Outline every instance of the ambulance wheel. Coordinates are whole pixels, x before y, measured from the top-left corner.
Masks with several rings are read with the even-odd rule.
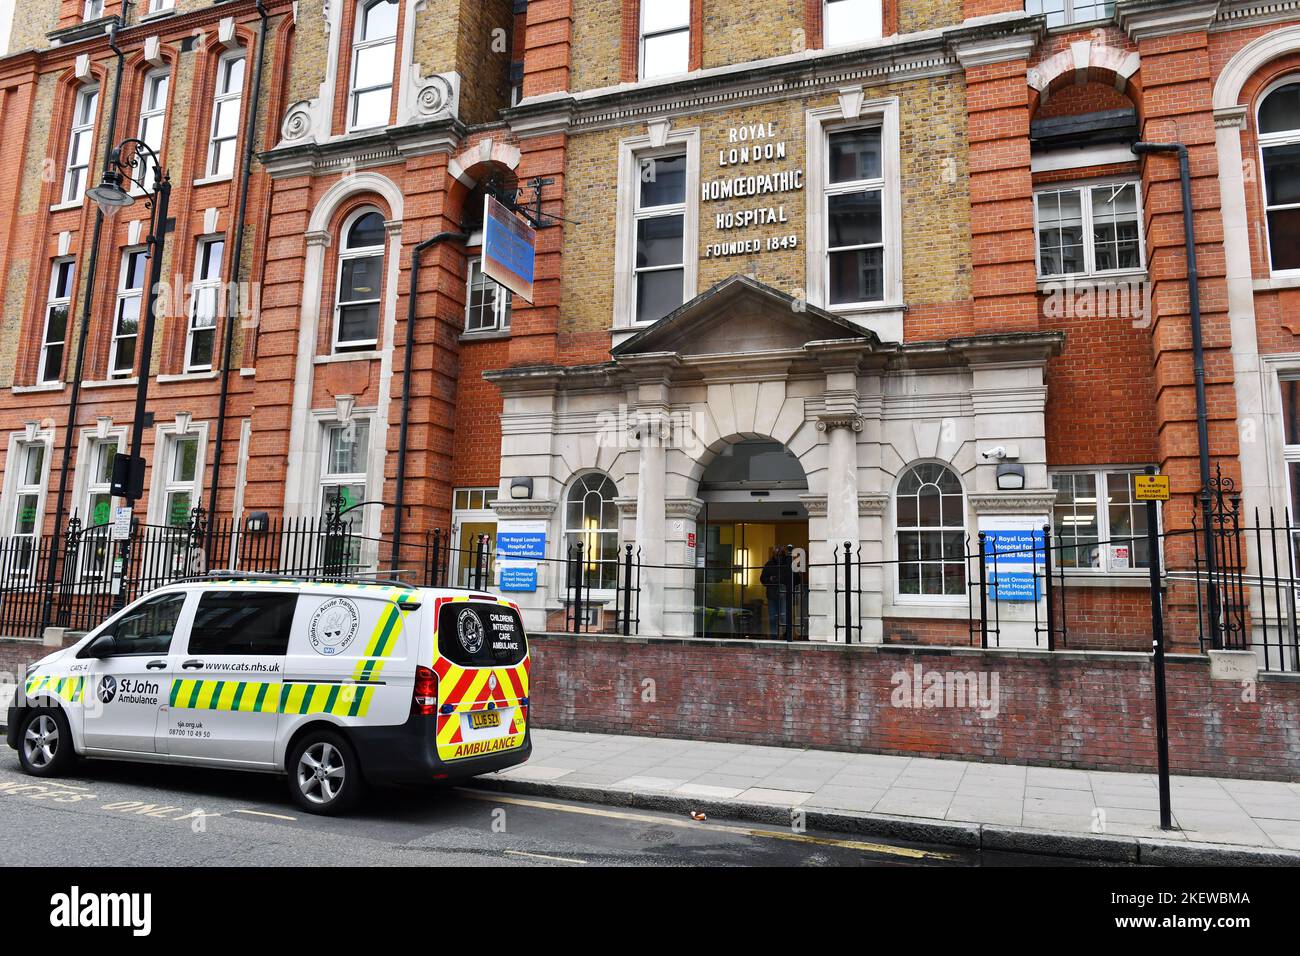
[[[290,791],[295,802],[306,811],[322,815],[335,815],[344,813],[355,806],[361,795],[363,784],[361,769],[354,749],[343,736],[333,731],[321,730],[308,732],[294,746],[287,764]]]
[[[71,767],[75,757],[68,721],[61,709],[57,707],[31,709],[21,718],[18,737],[18,749],[20,764],[26,773],[40,777],[51,777],[63,774]]]

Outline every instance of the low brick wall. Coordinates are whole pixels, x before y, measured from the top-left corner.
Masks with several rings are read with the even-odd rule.
[[[1122,771],[1155,770],[1153,666],[1145,654],[1109,652],[984,651],[969,648],[874,646],[684,639],[631,639],[601,635],[533,634],[532,713],[537,727],[658,736]],[[1206,657],[1173,654],[1168,661],[1171,766],[1179,773],[1300,780],[1300,675],[1263,675],[1251,685],[1211,680]],[[988,717],[981,716],[971,697],[995,702]]]
[[[42,658],[59,648],[45,645],[39,640],[0,639],[0,683],[11,679],[15,682],[21,679],[28,664]]]

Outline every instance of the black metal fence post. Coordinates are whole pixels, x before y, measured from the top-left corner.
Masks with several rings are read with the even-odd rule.
[[[622,634],[630,637],[631,629],[632,581],[632,558],[633,546],[630,542],[625,547],[623,585],[621,589],[622,599]]]
[[[989,645],[988,638],[988,595],[987,566],[986,562],[987,552],[986,533],[982,531],[978,533],[978,547],[979,565],[978,569],[979,581],[980,621],[981,648],[987,649]]]
[[[1054,589],[1052,577],[1052,564],[1051,555],[1052,547],[1051,526],[1049,522],[1043,526],[1044,578],[1047,648],[1050,652],[1056,650],[1055,643]]]
[[[845,540],[843,547],[843,564],[845,579],[844,595],[845,641],[846,645],[853,643],[853,608],[852,599],[853,595],[852,576],[852,542]]]

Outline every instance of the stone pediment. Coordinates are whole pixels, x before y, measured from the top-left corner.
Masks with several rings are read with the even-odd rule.
[[[732,355],[802,349],[807,343],[831,340],[860,340],[869,347],[879,347],[879,340],[873,332],[744,275],[732,275],[611,350],[614,358],[653,353],[674,353],[685,356]]]

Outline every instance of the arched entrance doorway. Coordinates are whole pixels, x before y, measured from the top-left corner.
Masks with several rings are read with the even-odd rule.
[[[807,478],[797,458],[779,442],[755,439],[736,442],[725,447],[702,474],[698,494],[703,504],[699,520],[701,539],[697,555],[695,628],[698,636],[768,638],[791,636],[802,639],[807,633],[807,576],[790,563],[791,552],[797,557],[807,553],[809,539],[808,514],[800,496],[808,492]]]

